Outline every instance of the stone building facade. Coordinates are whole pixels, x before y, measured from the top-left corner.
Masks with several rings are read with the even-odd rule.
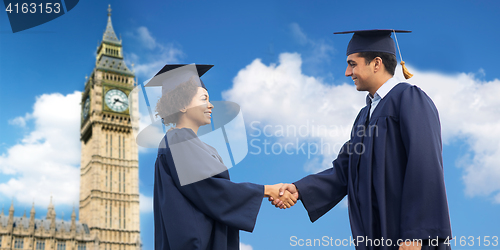
[[[46,219],[35,219],[35,212],[34,203],[31,209],[29,219],[25,214],[21,217],[14,217],[14,207],[12,203],[8,215],[5,215],[3,210],[0,216],[0,250],[15,249],[35,249],[39,250],[50,249],[61,250],[72,249],[77,250],[98,249],[99,240],[95,235],[91,235],[89,229],[86,224],[82,224],[76,220],[76,215],[74,210],[71,216],[71,221],[65,221],[57,219],[54,207],[51,200],[47,213]]]

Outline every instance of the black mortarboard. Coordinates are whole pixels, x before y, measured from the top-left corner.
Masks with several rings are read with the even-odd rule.
[[[144,87],[149,87],[162,86],[162,94],[170,91],[176,88],[180,84],[188,81],[192,76],[196,76],[195,79],[197,85],[206,89],[205,84],[198,78],[200,77],[213,67],[213,65],[189,64],[167,64],[150,80],[148,82]]]
[[[412,31],[401,30],[379,29],[375,29],[373,30],[362,30],[354,31],[336,32],[333,34],[345,34],[354,33],[348,45],[346,55],[359,52],[383,52],[390,53],[396,55],[396,47],[394,41],[391,37],[391,33],[395,32],[400,33],[409,33]]]
[[[346,53],[347,56],[354,53],[363,52],[383,52],[392,54],[396,56],[396,47],[394,41],[391,37],[391,33],[409,33],[412,31],[403,30],[381,29],[374,29],[372,30],[362,30],[352,31],[336,32],[333,34],[345,34],[354,33],[348,45]],[[401,62],[406,80],[412,76],[405,67],[400,54]],[[396,39],[396,45],[397,43],[397,37]]]

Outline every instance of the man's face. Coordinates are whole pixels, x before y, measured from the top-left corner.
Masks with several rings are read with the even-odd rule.
[[[351,77],[353,80],[357,90],[360,91],[368,91],[371,87],[371,82],[374,71],[373,70],[373,61],[367,65],[364,58],[357,55],[360,53],[352,53],[347,58],[347,67],[345,73],[345,77]]]

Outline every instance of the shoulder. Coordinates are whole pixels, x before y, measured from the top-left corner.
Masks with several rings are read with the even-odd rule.
[[[438,110],[436,106],[430,97],[419,87],[415,85],[411,85],[403,91],[400,96],[400,116],[409,116],[413,119],[419,119],[423,117],[435,117],[438,122],[439,120],[439,114]]]
[[[199,149],[207,151],[211,153],[217,153],[216,149],[208,144],[201,140],[193,130],[188,128],[182,128],[178,129],[175,129],[168,131],[165,137],[167,142],[167,148],[171,148],[174,144],[182,144],[182,146],[176,148],[193,149]]]
[[[170,151],[170,146],[184,141],[189,141],[193,139],[197,138],[197,136],[194,132],[193,130],[186,128],[182,128],[178,129],[173,129],[168,131],[164,136],[159,144],[158,149],[158,154],[164,154]]]
[[[397,96],[401,95],[401,93],[415,86],[409,83],[405,82],[400,82],[394,86],[390,91],[388,94],[388,96]]]
[[[430,104],[434,107],[434,104],[431,98],[426,94],[424,90],[423,90],[419,87],[415,85],[412,85],[407,83],[408,87],[403,90],[401,94],[401,102],[420,102],[428,104]]]
[[[391,97],[396,99],[401,102],[410,101],[426,100],[432,102],[430,97],[419,87],[415,85],[405,82],[399,82],[388,94],[388,96],[392,96]]]
[[[197,136],[192,129],[186,128],[182,128],[178,129],[176,128],[167,132],[165,136],[169,144],[172,144],[181,142],[194,139],[198,137]]]

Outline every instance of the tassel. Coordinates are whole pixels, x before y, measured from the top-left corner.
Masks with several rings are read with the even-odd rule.
[[[408,70],[405,65],[405,62],[403,61],[402,60],[400,64],[402,65],[403,74],[406,80],[407,79],[408,79],[412,77],[414,75],[412,74],[408,71]]]

